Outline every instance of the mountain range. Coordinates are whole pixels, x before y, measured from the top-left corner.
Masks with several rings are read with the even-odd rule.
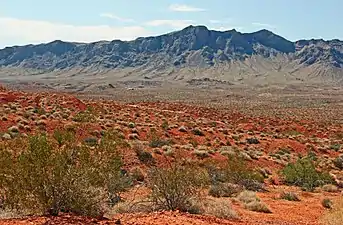
[[[80,43],[64,42],[60,40],[45,44],[7,47],[0,51],[0,80],[23,79],[36,79],[54,81],[63,81],[74,80],[97,83],[106,82],[141,82],[145,83],[164,82],[184,83],[190,85],[212,81],[230,84],[264,85],[268,84],[303,83],[322,83],[339,85],[343,84],[343,41],[315,39],[308,40],[290,41],[265,29],[251,33],[242,33],[235,30],[223,31],[210,30],[204,26],[190,26],[178,31],[154,37],[144,37],[131,41],[114,40],[91,43]]]

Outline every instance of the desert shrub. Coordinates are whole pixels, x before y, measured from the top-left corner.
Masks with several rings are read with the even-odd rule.
[[[152,191],[151,198],[153,202],[157,209],[164,210],[178,210],[186,212],[195,213],[199,213],[200,209],[197,203],[201,192],[202,187],[207,184],[208,180],[206,171],[204,171],[191,165],[178,163],[174,163],[167,168],[156,168],[152,169],[149,175],[149,185]]]
[[[331,209],[333,206],[333,202],[329,199],[326,198],[321,201],[323,202],[321,202],[323,207],[329,209]]]
[[[251,211],[257,212],[268,213],[272,213],[271,209],[264,203],[260,201],[255,201],[245,204],[245,208]]]
[[[260,200],[257,196],[255,192],[251,191],[244,191],[240,193],[237,198],[238,200],[246,204],[254,201],[260,201]]]
[[[133,213],[150,213],[154,211],[156,211],[155,210],[151,201],[143,201],[133,200],[135,201],[120,202],[114,206],[112,210],[114,214]]]
[[[339,151],[341,149],[341,145],[339,144],[334,144],[330,146],[330,150],[331,149],[335,151]]]
[[[74,141],[74,132],[70,131],[55,130],[53,134],[53,137],[57,142],[60,148],[63,145],[71,142]]]
[[[207,152],[209,151],[201,150],[195,150],[194,153],[198,158],[203,159],[210,157],[209,153]]]
[[[259,191],[264,190],[263,185],[264,180],[263,175],[254,169],[249,167],[246,162],[242,157],[236,156],[229,156],[229,160],[225,167],[221,168],[208,167],[208,172],[214,184],[218,182],[238,184],[244,187],[249,190],[255,191]]]
[[[131,175],[132,179],[139,182],[143,182],[145,178],[145,177],[143,173],[140,168],[136,168],[132,170]]]
[[[196,128],[192,130],[192,132],[194,135],[201,136],[205,136],[203,132],[198,128]]]
[[[323,191],[328,192],[338,192],[338,187],[336,185],[330,184],[326,184],[328,185],[324,185],[322,188]]]
[[[300,199],[298,195],[296,193],[292,192],[283,192],[280,194],[280,198],[288,201],[300,201]]]
[[[214,200],[210,200],[205,202],[204,207],[204,214],[215,216],[215,217],[225,219],[238,219],[239,217],[237,213],[235,212],[230,203],[230,201],[223,199],[216,199]]]
[[[136,125],[134,124],[136,123],[130,122],[128,125],[129,128],[135,128]]]
[[[33,111],[33,113],[35,113],[41,115],[45,115],[46,113],[45,109],[40,107],[36,107]]]
[[[93,146],[97,145],[98,141],[97,138],[93,137],[88,137],[84,139],[84,143],[89,146]]]
[[[218,183],[211,185],[211,186],[209,190],[209,195],[215,197],[231,197],[235,196],[242,191],[243,188],[240,185],[228,183]]]
[[[153,148],[155,148],[162,147],[166,145],[170,145],[174,143],[173,142],[172,140],[165,140],[160,138],[162,137],[159,137],[156,130],[155,129],[151,129],[149,136],[150,140],[149,146]]]
[[[303,190],[309,191],[313,191],[317,187],[327,184],[332,183],[333,180],[329,174],[324,172],[320,172],[316,170],[314,161],[307,157],[298,159],[295,163],[289,163],[281,172],[284,177],[286,183],[290,185],[294,185],[299,186],[303,188]]]
[[[167,120],[166,121],[165,119],[161,125],[162,129],[164,130],[168,130],[169,126],[169,124]]]
[[[91,122],[95,121],[95,114],[94,110],[90,107],[89,107],[84,111],[82,111],[78,112],[75,116],[74,114],[73,121],[83,123]]]
[[[151,153],[144,150],[144,146],[143,145],[139,143],[135,143],[133,146],[133,150],[134,150],[138,158],[142,163],[150,165],[155,163],[155,159],[153,157]]]
[[[247,138],[246,140],[248,144],[258,144],[261,142],[256,138]]]
[[[260,200],[257,196],[255,192],[249,191],[243,191],[238,195],[237,199],[243,203],[245,208],[251,211],[267,213],[271,213],[272,212],[267,205]]]
[[[343,168],[343,155],[341,155],[335,159],[334,160],[333,162],[336,167],[342,170]]]
[[[151,140],[149,146],[153,148],[163,147],[163,146],[167,145],[171,145],[172,143],[172,141],[170,140],[164,140],[159,138],[155,138]]]
[[[123,190],[129,183],[127,179],[121,174],[121,163],[120,156],[115,149],[115,141],[105,137],[95,151],[84,145],[78,146],[72,143],[58,149],[49,138],[44,135],[30,136],[27,147],[22,150],[3,149],[0,155],[1,169],[0,189],[4,190],[5,206],[11,208],[34,210],[36,212],[45,214],[56,215],[60,212],[71,212],[81,215],[96,216],[100,216],[105,212],[104,203],[110,203],[118,198],[118,193]]]

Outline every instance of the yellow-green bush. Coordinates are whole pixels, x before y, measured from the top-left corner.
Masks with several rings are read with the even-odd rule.
[[[70,212],[82,215],[94,216],[98,216],[104,213],[106,203],[112,203],[118,199],[118,193],[123,190],[128,183],[126,177],[121,174],[121,160],[120,155],[116,150],[116,143],[112,136],[106,135],[94,150],[84,145],[77,145],[73,138],[61,132],[58,136],[69,138],[58,138],[57,142],[50,138],[44,135],[39,135],[30,137],[25,147],[21,149],[14,149],[4,146],[0,150],[0,189],[2,193],[4,201],[4,207],[15,208],[21,210],[29,210],[35,213],[41,213],[45,214],[56,215],[60,212]],[[65,144],[60,148],[62,142]]]

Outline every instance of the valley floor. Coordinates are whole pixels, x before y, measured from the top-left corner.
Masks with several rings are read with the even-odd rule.
[[[193,153],[198,150],[212,151],[209,157],[219,161],[225,158],[218,149],[235,147],[248,154],[250,164],[271,169],[272,175],[266,183],[268,192],[257,194],[273,211],[269,214],[248,211],[235,199],[227,198],[240,218],[236,220],[226,220],[204,215],[194,215],[178,212],[159,212],[147,214],[116,214],[107,219],[100,220],[70,215],[62,215],[58,217],[25,217],[21,219],[0,219],[0,225],[15,225],[30,224],[34,225],[53,224],[114,224],[141,225],[145,224],[160,225],[222,224],[233,225],[319,225],[323,215],[329,211],[322,206],[322,199],[327,198],[336,203],[341,197],[341,191],[327,192],[319,189],[312,193],[302,191],[298,188],[286,186],[278,182],[277,171],[300,154],[306,155],[311,149],[322,161],[323,168],[328,168],[343,182],[343,173],[332,165],[332,161],[343,152],[343,91],[324,88],[284,89],[228,90],[185,89],[179,90],[145,89],[133,90],[115,90],[108,92],[77,93],[73,96],[69,93],[58,93],[54,91],[37,92],[31,87],[24,91],[22,86],[17,92],[0,87],[0,133],[2,137],[11,126],[18,126],[21,133],[27,135],[42,131],[50,133],[57,129],[73,126],[78,128],[78,138],[83,139],[91,135],[97,137],[101,130],[114,129],[121,131],[127,141],[138,139],[154,157],[159,165],[164,163],[165,158],[161,156],[162,148],[156,149],[149,147],[149,129],[154,127],[162,138],[171,138],[174,143],[172,147],[182,152],[183,156],[202,161]],[[144,171],[147,166],[142,164],[132,150],[124,151],[125,169],[139,168]],[[96,113],[94,121],[76,122],[73,118],[91,107]],[[279,199],[280,193],[285,190],[295,192],[302,201],[294,202]],[[25,112],[31,107],[41,108],[45,115],[35,112],[30,119],[25,119]],[[204,136],[196,136],[191,131],[191,126],[204,132]],[[246,141],[250,138],[255,138],[260,141],[256,144],[250,144]],[[286,158],[281,153],[282,149],[288,149]],[[182,126],[188,129],[186,133],[179,130]],[[275,178],[276,180],[273,185],[270,180]],[[25,127],[20,125],[24,121]],[[190,142],[197,143],[190,146]]]

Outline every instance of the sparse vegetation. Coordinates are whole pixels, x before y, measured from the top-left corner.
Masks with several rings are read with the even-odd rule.
[[[82,111],[77,113],[73,118],[73,121],[83,123],[87,123],[94,122],[95,118],[95,115],[94,115],[92,110],[89,109],[89,110]]]
[[[333,207],[331,200],[326,200],[324,199],[322,203],[325,208],[327,208],[329,207],[325,207],[323,203],[324,203],[325,200],[325,205],[330,207],[329,208],[329,209],[333,208],[333,209],[326,213],[322,219],[321,222],[326,225],[339,225],[343,224],[343,203],[342,199],[336,204]]]
[[[313,191],[317,187],[327,184],[332,183],[333,180],[329,174],[324,172],[320,172],[316,170],[315,165],[311,159],[307,157],[298,159],[295,163],[288,164],[281,172],[284,177],[287,184],[294,185],[302,187],[305,191]]]
[[[247,209],[251,211],[266,213],[272,213],[271,209],[264,203],[260,201],[255,201],[245,204],[246,209]]]
[[[285,191],[280,194],[280,199],[283,199],[289,201],[300,201],[300,199],[298,195],[296,193],[292,192],[285,192]]]
[[[137,156],[140,161],[146,164],[151,165],[155,163],[155,161],[151,153],[144,150],[144,146],[140,143],[136,142],[133,146],[133,150],[134,150]]]
[[[209,200],[205,202],[204,207],[204,214],[211,215],[212,215],[218,218],[227,219],[237,219],[239,218],[238,214],[234,211],[231,204],[229,200],[223,199],[218,199],[214,200]]]
[[[270,213],[272,212],[269,207],[258,198],[255,192],[249,191],[243,191],[238,195],[237,199],[243,203],[244,203],[244,207],[249,210],[252,211],[260,212],[265,213]]]
[[[205,136],[203,132],[198,128],[196,128],[192,130],[193,134],[199,136]]]
[[[211,185],[211,186],[209,190],[209,195],[213,196],[214,197],[234,197],[243,190],[243,187],[239,185],[235,184],[227,183],[219,183]]]
[[[209,167],[209,174],[212,179],[213,185],[219,182],[237,184],[249,190],[254,191],[264,191],[263,183],[264,179],[262,175],[256,170],[249,167],[246,162],[242,157],[234,155],[229,157],[227,165],[223,168],[219,168]]]

